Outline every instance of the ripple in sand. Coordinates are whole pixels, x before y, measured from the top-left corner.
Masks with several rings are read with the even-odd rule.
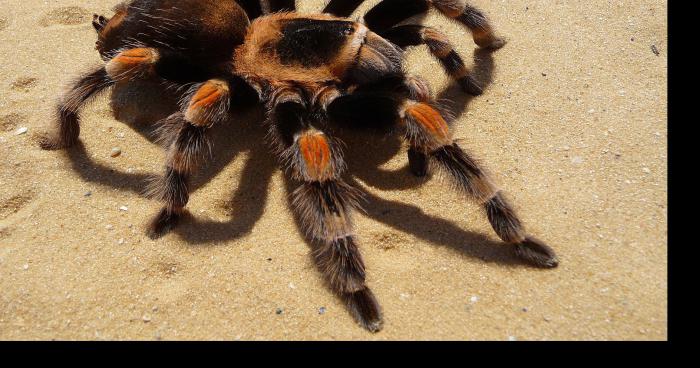
[[[26,193],[19,194],[1,202],[0,203],[0,220],[3,220],[12,215],[18,212],[34,199],[34,194],[30,192],[24,192]]]
[[[52,10],[47,13],[40,19],[39,24],[40,26],[45,27],[56,25],[75,25],[84,23],[90,20],[92,16],[90,12],[83,8],[74,6],[63,7]]]
[[[24,122],[27,120],[26,116],[21,114],[15,113],[11,113],[6,115],[0,116],[0,130],[6,132],[14,131],[18,127],[20,123]]]

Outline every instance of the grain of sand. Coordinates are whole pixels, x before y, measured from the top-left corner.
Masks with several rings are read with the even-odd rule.
[[[368,281],[383,306],[386,323],[382,332],[373,335],[359,328],[324,284],[309,255],[309,247],[293,222],[288,203],[289,184],[264,145],[257,111],[219,129],[214,161],[197,176],[189,207],[191,214],[177,231],[155,242],[144,236],[144,227],[159,205],[141,194],[146,176],[160,173],[164,153],[148,139],[148,120],[164,114],[148,85],[117,91],[113,102],[104,96],[84,111],[81,138],[84,146],[64,152],[48,152],[38,149],[35,135],[48,129],[55,100],[70,81],[98,60],[89,13],[109,13],[114,1],[82,0],[2,0],[0,7],[0,295],[0,339],[215,339],[230,340],[287,339],[624,340],[663,340],[667,338],[667,52],[666,1],[471,1],[489,15],[509,44],[492,55],[476,52],[467,31],[431,12],[426,21],[447,33],[487,86],[483,95],[472,99],[459,94],[424,48],[409,51],[409,70],[423,76],[457,108],[456,137],[487,166],[515,204],[529,230],[556,248],[562,263],[556,270],[539,270],[518,262],[510,248],[498,241],[478,207],[449,189],[439,178],[415,179],[406,170],[405,147],[392,137],[376,138],[361,134],[347,136],[350,169],[356,182],[367,194],[366,212],[356,221],[368,270]],[[321,8],[323,0],[303,1],[304,12]],[[123,152],[116,158],[109,157],[115,146]],[[20,127],[28,127],[27,134],[15,134]],[[368,0],[364,10],[378,1]]]

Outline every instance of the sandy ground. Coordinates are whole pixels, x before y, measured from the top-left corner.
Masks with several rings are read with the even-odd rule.
[[[178,230],[155,242],[144,236],[144,226],[160,205],[141,194],[146,176],[162,173],[163,151],[148,139],[149,120],[161,116],[146,88],[118,90],[111,103],[107,95],[85,110],[81,136],[83,146],[64,152],[46,152],[37,148],[36,135],[47,130],[54,101],[71,79],[101,60],[93,49],[95,36],[89,21],[93,12],[108,14],[115,1],[83,0],[0,0],[0,337],[5,339],[272,339],[659,340],[667,339],[667,106],[666,1],[472,1],[487,13],[510,44],[491,55],[477,52],[467,31],[432,12],[425,21],[448,33],[487,88],[482,96],[472,99],[459,94],[424,48],[409,52],[409,70],[427,78],[443,98],[451,99],[458,115],[455,134],[490,170],[515,204],[530,231],[556,248],[562,264],[555,270],[539,270],[523,264],[495,237],[479,207],[453,191],[438,177],[421,180],[409,175],[404,148],[398,139],[357,134],[346,137],[352,180],[367,193],[366,213],[356,219],[368,272],[368,282],[384,308],[385,330],[372,335],[356,325],[339,300],[326,288],[310,257],[309,248],[291,216],[287,196],[291,187],[262,142],[259,112],[251,112],[219,130],[214,161],[197,177],[188,207],[191,213]],[[303,1],[304,12],[320,9],[324,0]],[[121,157],[109,157],[113,146],[122,149]]]

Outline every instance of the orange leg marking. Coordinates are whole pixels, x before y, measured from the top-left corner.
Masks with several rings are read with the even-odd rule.
[[[203,84],[192,97],[184,117],[194,125],[199,126],[205,126],[211,124],[210,118],[212,117],[217,104],[223,98],[227,98],[229,91],[228,85],[224,81],[216,80],[210,80]]]
[[[439,112],[426,103],[416,103],[406,107],[406,112],[432,136],[441,147],[452,142],[449,136],[449,128],[446,122]]]
[[[148,48],[135,48],[121,52],[107,63],[105,68],[110,78],[115,79],[129,78],[148,69],[157,61],[159,56],[156,50]]]
[[[333,174],[331,164],[331,154],[330,147],[323,133],[317,132],[309,132],[301,136],[298,140],[298,145],[304,161],[306,169],[305,175],[310,179],[318,181],[323,181],[331,178]]]

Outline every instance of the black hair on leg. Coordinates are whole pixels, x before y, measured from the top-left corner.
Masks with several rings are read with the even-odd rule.
[[[406,134],[406,138],[415,150],[429,157],[431,164],[446,173],[459,191],[467,194],[479,203],[483,204],[488,219],[497,235],[505,242],[515,245],[515,251],[518,256],[529,262],[542,267],[557,267],[558,261],[552,249],[541,242],[527,235],[520,220],[511,206],[478,163],[454,142],[450,136],[449,128],[439,112],[428,103],[408,101],[404,105],[401,114]]]
[[[429,2],[426,0],[383,0],[367,12],[364,17],[365,24],[373,31],[380,34],[388,29],[409,18],[421,14],[426,13],[429,9]]]
[[[244,10],[251,21],[261,16],[262,12],[261,0],[236,0],[238,3]]]
[[[365,0],[331,0],[324,9],[322,13],[328,13],[340,17],[349,17]]]
[[[301,181],[301,185],[292,193],[292,207],[301,224],[304,232],[317,246],[313,253],[314,259],[330,286],[346,303],[350,312],[360,324],[370,331],[375,332],[382,328],[381,308],[365,283],[365,267],[356,242],[352,221],[352,213],[358,208],[359,192],[349,185],[343,182],[340,176],[345,167],[338,147],[334,140],[324,132],[314,127],[310,120],[313,116],[303,93],[292,87],[283,87],[273,93],[270,104],[271,116],[271,136],[282,163],[296,180]]]
[[[149,187],[147,194],[158,199],[163,203],[163,207],[151,223],[147,232],[150,237],[155,238],[162,236],[175,226],[189,199],[188,180],[191,175],[208,155],[211,155],[211,144],[208,135],[209,128],[214,124],[223,122],[227,118],[230,104],[231,87],[227,81],[220,79],[213,79],[193,86],[185,100],[182,112],[177,112],[160,122],[160,126],[156,131],[158,141],[167,147],[166,166],[165,175],[153,181]]]
[[[381,34],[381,36],[403,48],[424,44],[427,45],[432,55],[438,59],[445,70],[452,78],[456,80],[465,92],[474,95],[479,95],[483,92],[482,89],[470,74],[463,60],[451,44],[447,36],[433,28],[419,25],[405,25],[394,27]]]
[[[270,9],[271,12],[290,11],[295,11],[296,9],[295,0],[267,0],[269,1]]]
[[[104,67],[99,67],[79,78],[67,93],[62,96],[56,108],[56,118],[58,131],[47,135],[41,139],[40,144],[41,148],[47,150],[55,150],[69,147],[76,143],[78,139],[80,130],[80,112],[84,106],[94,97],[115,83],[108,75]]]
[[[471,6],[464,0],[433,0],[433,5],[440,11],[448,17],[452,18],[467,26],[471,32],[475,43],[481,47],[492,49],[498,49],[507,43],[502,39],[496,36],[492,27],[484,14],[476,8]]]

